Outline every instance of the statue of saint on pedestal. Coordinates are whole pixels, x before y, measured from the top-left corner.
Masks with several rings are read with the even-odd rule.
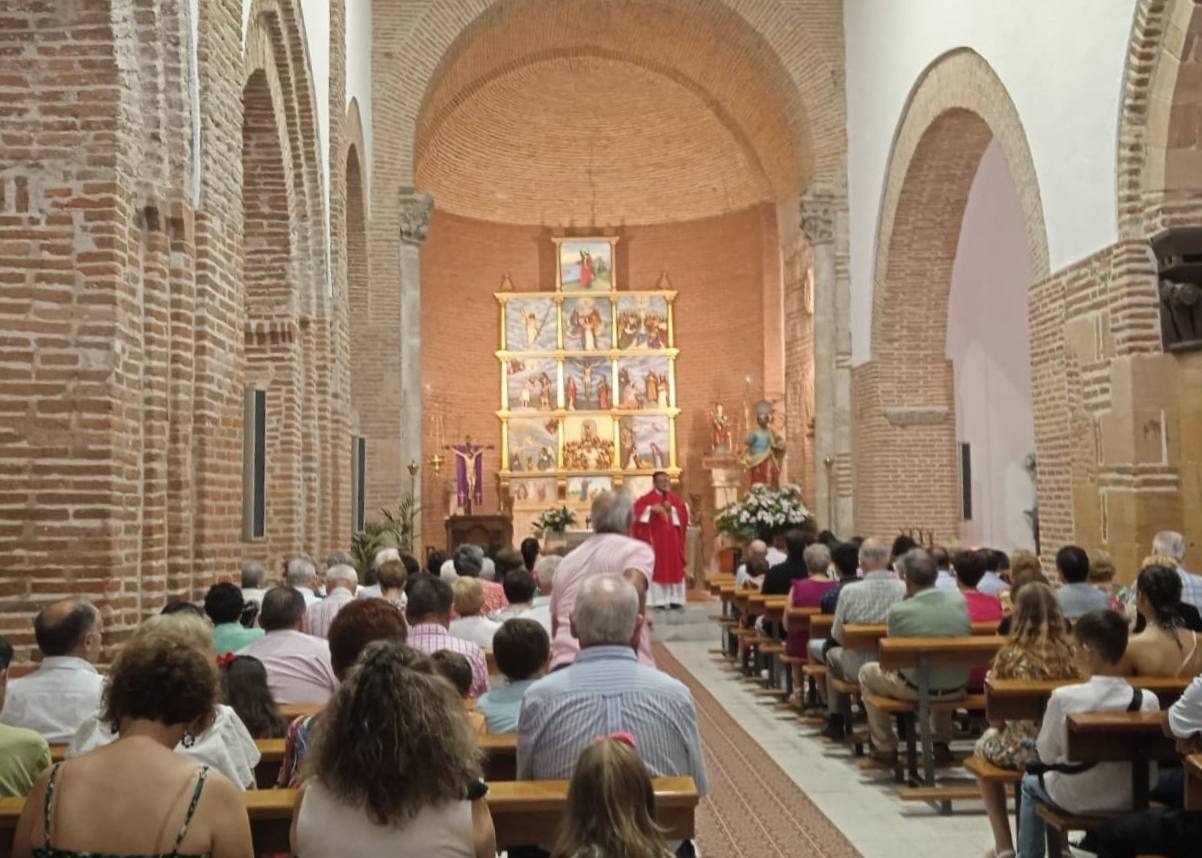
[[[715,403],[710,413],[710,418],[712,430],[712,453],[718,455],[731,453],[732,443],[732,428],[730,419],[725,413],[724,406],[720,403]]]
[[[745,466],[749,471],[751,482],[774,486],[779,484],[782,462],[785,451],[785,443],[771,426],[775,407],[766,400],[760,400],[755,406],[757,426],[748,433],[745,443],[746,450],[743,460]]]

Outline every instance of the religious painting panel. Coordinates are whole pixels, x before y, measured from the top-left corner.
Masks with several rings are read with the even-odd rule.
[[[606,351],[612,348],[613,341],[612,328],[612,304],[607,296],[589,297],[565,297],[562,310],[563,348],[570,351]]]
[[[607,471],[614,467],[614,419],[606,414],[596,416],[569,416],[564,419],[564,447],[563,466],[565,470],[576,471]]]
[[[617,322],[616,327],[618,348],[625,349],[647,348],[658,349],[670,347],[669,306],[667,296],[651,294],[623,294],[617,298]]]
[[[672,373],[669,358],[661,355],[641,355],[619,357],[618,366],[617,408],[624,410],[660,409],[670,407],[673,401],[671,386]]]
[[[558,241],[558,290],[565,292],[606,292],[615,289],[614,268],[614,239],[598,238],[594,239],[567,239]]]
[[[557,503],[557,480],[553,477],[523,477],[511,479],[510,484],[510,491],[515,509],[544,509]]]
[[[623,490],[635,498],[639,498],[654,488],[653,475],[628,475],[623,478]]]
[[[526,296],[509,298],[505,303],[505,349],[510,352],[553,351],[557,348],[557,329],[558,325],[555,298],[549,296]]]
[[[608,476],[590,475],[588,476],[573,476],[568,478],[565,495],[565,504],[587,506],[598,493],[613,490],[613,478]]]
[[[619,431],[620,467],[624,470],[666,469],[670,463],[669,418],[663,415],[620,417]]]
[[[557,468],[558,432],[558,418],[550,417],[512,418],[508,421],[508,441],[509,471],[516,473],[554,472]]]
[[[609,410],[613,405],[613,386],[612,361],[607,357],[567,356],[563,363],[563,405],[568,411]]]
[[[510,356],[503,364],[506,380],[507,406],[510,411],[553,411],[557,406],[557,360],[552,357],[520,356]]]

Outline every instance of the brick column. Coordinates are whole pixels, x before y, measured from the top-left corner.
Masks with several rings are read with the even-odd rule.
[[[850,370],[846,361],[840,361],[842,332],[848,327],[847,306],[840,307],[836,238],[838,199],[834,193],[820,190],[807,193],[802,200],[802,233],[812,250],[814,302],[814,372],[815,418],[814,456],[816,484],[814,512],[820,522],[840,536],[848,536],[853,525],[850,493],[841,489],[840,471],[849,469],[851,453]]]
[[[402,191],[400,202],[399,288],[400,298],[401,356],[401,433],[399,441],[402,468],[413,462],[422,463],[421,295],[420,248],[426,237],[433,207],[433,196],[407,189]],[[417,516],[413,543],[416,551],[421,547],[421,517]]]

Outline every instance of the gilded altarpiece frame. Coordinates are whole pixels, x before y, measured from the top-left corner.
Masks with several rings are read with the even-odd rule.
[[[498,350],[502,467],[498,475],[503,506],[515,515],[515,532],[525,532],[521,521],[555,504],[586,510],[594,493],[617,487],[646,484],[654,470],[665,470],[674,478],[679,475],[676,444],[677,395],[675,377],[675,290],[618,290],[617,237],[556,238],[556,292],[505,291],[494,293],[499,307],[500,346]]]

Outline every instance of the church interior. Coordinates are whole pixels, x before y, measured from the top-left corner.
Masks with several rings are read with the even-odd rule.
[[[672,785],[637,729],[667,855],[845,858],[1202,855],[1202,683],[1191,657],[1202,617],[1202,471],[1202,0],[63,0],[0,0],[0,635],[14,685],[58,656],[46,626],[64,599],[93,606],[99,673],[119,673],[149,619],[184,602],[208,610],[216,585],[295,587],[295,560],[325,570],[349,563],[363,592],[387,597],[384,552],[416,558],[407,578],[457,579],[451,632],[465,619],[459,583],[481,573],[485,605],[517,603],[503,568],[516,549],[564,557],[554,588],[527,562],[548,615],[552,682],[572,598],[557,591],[626,498],[631,533],[654,560],[641,580],[626,567],[656,667],[692,694],[707,776]],[[1102,647],[1064,593],[1083,586],[1066,549],[1079,552],[1129,644],[1116,674],[1158,704],[1141,723],[1098,721],[1091,759],[1073,714],[1061,725],[1073,757],[1134,785],[1126,807],[1080,808],[981,751],[988,737],[1026,717],[1025,753],[1045,755],[1054,675],[1003,677],[1004,652],[1028,625],[1018,590],[1039,582],[1077,632],[1055,635],[1082,660]],[[568,785],[532,810],[529,747],[523,724],[482,738],[493,849],[403,854],[616,855],[543,846],[570,829]],[[840,548],[851,546],[851,578],[887,573],[909,603],[925,589],[964,593],[972,632],[904,632],[894,613],[856,615],[841,591],[827,611],[800,581],[841,588]],[[274,790],[284,736],[254,737],[264,755],[246,796],[253,851],[213,846],[213,856],[372,854],[297,846],[291,789]],[[23,790],[6,791],[1,733],[0,855],[32,855]],[[1177,775],[1178,805],[1163,804],[1140,770],[1148,758]],[[1152,633],[1178,644],[1180,667],[1138,667]],[[870,670],[829,656],[831,643],[905,684],[896,700]],[[488,571],[462,572],[460,546],[480,545]],[[949,702],[933,678],[974,670]],[[997,618],[972,614],[997,579]],[[514,678],[485,646],[495,690]],[[1150,568],[1175,570],[1162,607]],[[411,646],[421,598],[404,586]],[[100,848],[60,822],[54,831],[81,848]],[[1070,675],[1096,683],[1108,668],[1096,661]],[[338,588],[334,571],[314,585],[326,602]],[[939,712],[954,720],[954,739],[940,741]],[[318,713],[280,704],[287,721]],[[358,689],[347,672],[331,700]]]

